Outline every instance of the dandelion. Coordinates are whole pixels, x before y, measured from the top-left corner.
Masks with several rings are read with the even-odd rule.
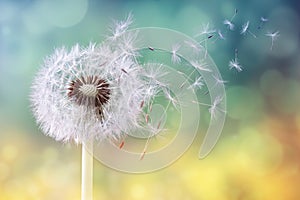
[[[114,140],[118,140],[124,137],[126,132],[139,127],[139,120],[142,111],[139,107],[142,100],[147,99],[147,89],[155,86],[150,86],[144,79],[146,71],[142,69],[135,61],[135,57],[131,56],[119,49],[114,51],[106,46],[97,47],[91,44],[89,47],[80,49],[78,46],[73,47],[69,53],[63,48],[55,51],[53,55],[46,60],[44,65],[36,77],[33,84],[31,98],[34,114],[44,133],[60,141],[68,142],[75,139],[80,142],[91,139],[101,140],[105,139]]]
[[[278,37],[280,36],[279,31],[275,31],[273,32],[267,32],[269,33],[265,34],[266,36],[271,38],[271,45],[270,50],[272,50],[273,49],[274,41],[277,40]]]
[[[86,150],[92,151],[92,142],[106,140],[113,142],[123,140],[127,135],[126,133],[133,131],[147,129],[147,131],[155,130],[150,124],[144,123],[145,110],[141,107],[141,103],[148,104],[157,94],[161,86],[148,78],[152,75],[137,62],[137,54],[134,49],[135,33],[123,35],[132,21],[131,15],[125,21],[116,23],[113,35],[100,45],[91,44],[87,47],[81,47],[77,44],[68,51],[64,48],[56,49],[54,53],[47,58],[33,81],[31,96],[31,103],[34,115],[43,132],[56,140],[64,142],[74,141],[77,143],[86,145],[82,152],[82,199],[91,199],[92,193],[92,164],[93,160],[92,153]],[[125,144],[121,143],[120,148]]]

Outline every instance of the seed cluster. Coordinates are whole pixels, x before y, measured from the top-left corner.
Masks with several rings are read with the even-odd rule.
[[[103,105],[109,101],[110,96],[110,92],[109,85],[106,80],[102,79],[97,76],[89,76],[85,77],[81,76],[81,77],[76,79],[71,82],[68,88],[68,97],[73,101],[79,105],[83,105],[92,108],[96,108],[98,113],[96,114],[99,114],[102,119],[103,115]]]

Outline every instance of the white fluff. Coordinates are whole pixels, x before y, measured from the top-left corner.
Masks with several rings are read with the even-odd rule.
[[[136,60],[137,53],[134,49],[134,42],[137,34],[129,35],[124,34],[131,22],[130,16],[126,21],[117,23],[112,37],[110,37],[103,43],[99,45],[91,44],[87,47],[73,46],[69,52],[65,47],[56,50],[52,55],[45,59],[44,63],[34,79],[32,86],[31,99],[31,103],[34,115],[43,132],[57,140],[65,142],[70,141],[74,141],[80,143],[87,139],[93,139],[100,140],[104,139],[117,140],[126,136],[126,133],[151,125],[145,125],[143,120],[145,115],[141,102],[146,105],[157,93],[159,85],[148,79],[155,79],[155,76],[138,64]],[[70,82],[82,76],[97,76],[107,81],[111,92],[109,100],[103,107],[103,113],[104,119],[100,120],[95,113],[95,109],[83,105],[79,105],[69,99],[67,93]],[[153,129],[149,126],[148,131]],[[95,91],[88,91],[94,94]]]

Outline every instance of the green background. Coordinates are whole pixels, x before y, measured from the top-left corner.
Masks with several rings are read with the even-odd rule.
[[[120,173],[95,162],[94,167],[94,199],[149,199],[162,200],[169,199],[192,200],[196,199],[207,200],[284,200],[293,200],[300,199],[300,115],[299,104],[300,100],[299,13],[299,1],[268,0],[232,1],[210,0],[154,1],[114,0],[110,1],[80,0],[47,1],[19,0],[0,0],[0,200],[25,199],[80,199],[80,146],[57,143],[52,139],[43,135],[36,125],[30,110],[29,95],[32,79],[45,57],[53,52],[54,48],[64,46],[69,48],[76,43],[87,45],[91,42],[100,42],[110,33],[108,29],[114,19],[118,20],[123,19],[130,11],[134,16],[133,28],[153,26],[174,29],[191,36],[197,35],[204,24],[209,23],[217,29],[226,30],[222,23],[225,18],[230,19],[236,8],[238,13],[234,20],[238,28],[249,19],[250,30],[258,36],[254,38],[249,34],[241,36],[238,31],[228,33],[226,41],[218,40],[208,43],[208,52],[218,67],[224,79],[228,81],[226,88],[228,107],[228,113],[223,133],[213,152],[202,161],[197,158],[201,136],[197,137],[194,144],[179,160],[169,167],[154,173],[138,175]],[[239,73],[229,69],[228,62],[233,58],[236,47],[239,51],[239,60],[243,67],[243,71]],[[275,41],[273,50],[270,50],[271,40],[264,35],[267,31],[272,31],[280,30],[280,37]],[[261,16],[267,17],[269,20],[260,31],[257,27]]]

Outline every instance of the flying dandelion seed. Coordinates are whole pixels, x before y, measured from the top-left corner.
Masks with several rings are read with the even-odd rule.
[[[196,60],[192,60],[194,61],[190,61],[192,62],[190,63],[198,69],[202,71],[211,72],[211,68],[210,70],[205,63],[200,63],[200,62]]]
[[[235,69],[239,72],[243,71],[242,70],[242,67],[238,61],[238,52],[236,48],[235,53],[235,58],[230,61],[229,64],[229,69],[232,70],[230,69]]]
[[[270,21],[266,18],[262,17],[260,18],[261,22],[265,22]]]
[[[216,84],[223,84],[229,82],[222,79],[223,78],[216,76],[218,75],[212,75],[216,82]]]
[[[238,13],[238,9],[235,9],[234,14],[231,19],[230,21],[234,21],[233,20],[236,16]]]
[[[279,31],[275,31],[273,32],[267,32],[269,33],[265,34],[266,36],[271,38],[271,45],[270,50],[272,50],[273,49],[274,41],[278,39],[279,35],[280,37]]]
[[[219,96],[215,98],[212,105],[210,106],[209,111],[211,115],[212,118],[215,119],[217,114],[217,112],[218,110],[222,112],[225,112],[223,111],[222,110],[218,108],[218,106],[222,101],[222,97]]]
[[[246,33],[250,33],[255,39],[256,37],[256,35],[249,30],[249,23],[251,22],[247,21],[245,24],[244,23],[240,32],[241,35],[245,35]]]
[[[180,48],[180,45],[178,44],[176,44],[172,46],[172,53],[171,51],[172,55],[172,60],[171,58],[172,62],[172,63],[177,64],[175,63],[180,63],[181,60],[177,53]]]
[[[190,89],[200,89],[205,85],[204,82],[203,77],[199,77],[187,88]]]
[[[229,30],[233,31],[235,28],[235,24],[234,26],[233,22],[229,21],[231,20],[225,19],[223,22],[224,26],[225,24]]]
[[[202,28],[199,33],[194,36],[196,38],[203,35],[206,36],[210,35],[216,32],[216,30],[212,28],[211,28],[209,23],[208,23],[204,25],[202,25]]]
[[[123,34],[124,34],[124,33],[133,22],[133,15],[130,13],[126,19],[121,21],[114,21],[114,22],[110,29],[112,34],[112,36],[110,36],[110,38],[115,39],[119,37]]]
[[[246,34],[247,30],[248,32],[249,25],[249,21],[247,21],[242,27],[240,34],[244,34],[242,35]]]
[[[200,44],[191,42],[192,41],[184,41],[184,43],[190,47],[195,53],[198,53],[204,49]]]
[[[218,30],[218,35],[220,39],[225,40],[226,39],[222,32],[220,31],[222,30]]]
[[[263,17],[260,18],[260,23],[258,27],[258,29],[261,29],[265,23],[269,21],[267,18]]]

